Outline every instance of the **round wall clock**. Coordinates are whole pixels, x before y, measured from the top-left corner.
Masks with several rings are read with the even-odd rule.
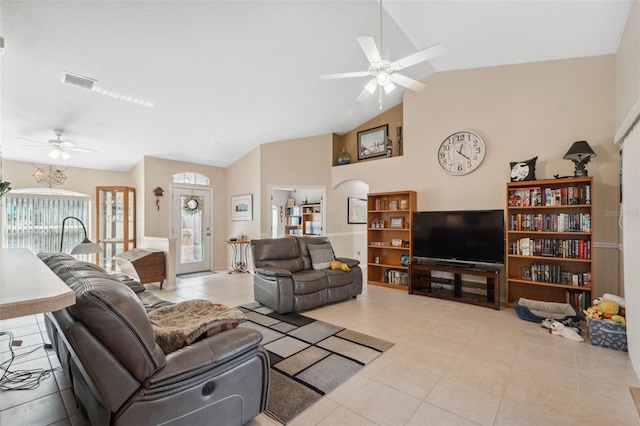
[[[480,136],[473,132],[464,130],[454,133],[446,138],[441,144],[438,150],[437,157],[438,163],[445,172],[457,176],[469,173],[476,169],[483,161],[485,154],[485,144],[483,140]]]

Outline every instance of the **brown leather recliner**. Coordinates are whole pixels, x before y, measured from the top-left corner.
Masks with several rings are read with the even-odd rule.
[[[47,331],[64,371],[71,382],[76,399],[83,413],[93,425],[156,425],[160,424],[183,425],[211,424],[242,425],[263,411],[267,405],[269,378],[269,360],[266,352],[261,346],[262,335],[255,330],[239,327],[210,336],[165,355],[156,342],[153,329],[146,311],[171,303],[147,291],[138,283],[127,285],[94,264],[79,261],[68,255],[60,253],[39,253],[39,258],[76,292],[76,304],[65,309],[45,314]]]
[[[327,237],[288,237],[272,239],[257,239],[251,241],[254,270],[254,296],[255,300],[281,314],[300,311],[343,300],[354,298],[362,292],[362,273],[358,260],[338,257],[335,259],[348,265],[351,271],[326,269],[314,270],[307,245],[330,243]]]

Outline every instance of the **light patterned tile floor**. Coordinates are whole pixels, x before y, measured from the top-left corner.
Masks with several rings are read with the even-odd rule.
[[[519,320],[512,309],[495,310],[408,294],[397,290],[365,286],[363,294],[356,299],[305,312],[307,316],[394,342],[395,346],[294,420],[293,425],[590,425],[615,424],[619,426],[640,425],[640,420],[629,392],[629,386],[640,386],[626,353],[600,348],[550,335],[537,325]],[[68,381],[60,371],[56,371],[34,390],[0,392],[0,425],[87,425],[76,407]],[[178,289],[171,291],[147,284],[148,289],[169,300],[178,301],[201,297],[232,306],[253,302],[252,274],[227,274],[222,271],[214,275],[178,280]],[[15,361],[11,369],[54,368],[60,366],[53,351],[41,348],[47,339],[42,315],[0,321],[0,330],[12,332],[24,345],[14,350],[18,354],[34,351]],[[250,421],[249,426],[272,426],[278,424],[264,414]],[[0,338],[0,362],[10,358],[7,336]]]

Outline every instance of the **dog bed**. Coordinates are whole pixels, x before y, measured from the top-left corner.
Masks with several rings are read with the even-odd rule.
[[[528,321],[540,323],[545,319],[553,319],[568,325],[567,323],[579,323],[580,319],[579,315],[571,305],[566,303],[548,302],[520,298],[515,301],[514,306],[516,313],[520,319]]]

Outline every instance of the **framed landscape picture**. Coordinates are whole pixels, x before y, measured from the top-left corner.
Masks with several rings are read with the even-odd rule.
[[[232,221],[249,221],[253,220],[252,213],[252,194],[244,195],[232,196],[231,204],[232,210]]]
[[[388,125],[385,125],[363,131],[357,133],[357,140],[358,160],[362,160],[386,155],[386,149],[385,145],[388,135]]]
[[[364,199],[348,197],[348,224],[366,224],[366,219],[367,201]]]

